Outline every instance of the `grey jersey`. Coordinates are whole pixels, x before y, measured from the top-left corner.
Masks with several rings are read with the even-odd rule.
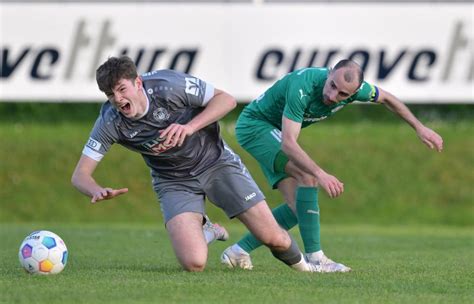
[[[214,96],[214,87],[195,77],[180,72],[169,70],[159,70],[142,75],[144,90],[148,100],[148,108],[145,115],[137,120],[128,119],[119,113],[108,100],[103,106],[82,153],[98,161],[110,150],[111,144],[117,143],[142,155],[146,163],[153,171],[154,175],[171,178],[194,176],[204,171],[218,160],[224,149],[224,144],[220,136],[218,123],[215,122],[187,137],[181,147],[169,148],[163,145],[164,139],[159,138],[161,132],[173,123],[186,124],[203,110],[208,101]]]

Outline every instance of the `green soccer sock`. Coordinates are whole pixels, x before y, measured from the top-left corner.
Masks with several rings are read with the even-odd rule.
[[[321,251],[320,236],[320,219],[318,201],[318,189],[313,187],[298,187],[296,194],[296,209],[298,218],[300,233],[302,238],[306,253]]]
[[[295,226],[297,223],[297,217],[285,202],[272,210],[272,213],[278,223],[283,229],[288,230]],[[239,240],[237,244],[248,253],[249,253],[262,245],[262,244],[255,236],[250,233],[248,233]]]

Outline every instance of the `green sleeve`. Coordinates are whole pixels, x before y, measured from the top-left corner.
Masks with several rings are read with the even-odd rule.
[[[289,81],[286,92],[286,101],[285,106],[283,111],[283,115],[289,119],[299,123],[303,123],[304,114],[309,102],[309,97],[311,93],[309,89],[300,81],[295,80],[293,81]]]
[[[353,98],[353,100],[355,100],[363,102],[376,102],[378,101],[379,93],[379,89],[375,86],[369,83],[364,81],[359,90]]]

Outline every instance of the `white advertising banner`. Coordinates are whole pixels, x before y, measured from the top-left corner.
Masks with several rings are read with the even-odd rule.
[[[227,4],[93,3],[30,3],[26,4],[0,3],[0,54],[1,58],[0,101],[103,101],[104,97],[95,84],[95,69],[108,57],[126,54],[136,61],[140,72],[171,68],[190,73],[232,94],[240,101],[251,101],[283,75],[297,68],[309,66],[331,66],[344,57],[355,59],[363,67],[366,80],[391,92],[407,102],[418,103],[474,103],[474,32],[473,27],[474,3],[439,4],[435,3],[373,4],[362,3],[352,4]]]

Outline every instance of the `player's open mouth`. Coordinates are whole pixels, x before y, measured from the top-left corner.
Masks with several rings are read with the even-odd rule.
[[[125,104],[120,107],[120,109],[124,112],[128,112],[130,109],[130,104],[128,103]]]

